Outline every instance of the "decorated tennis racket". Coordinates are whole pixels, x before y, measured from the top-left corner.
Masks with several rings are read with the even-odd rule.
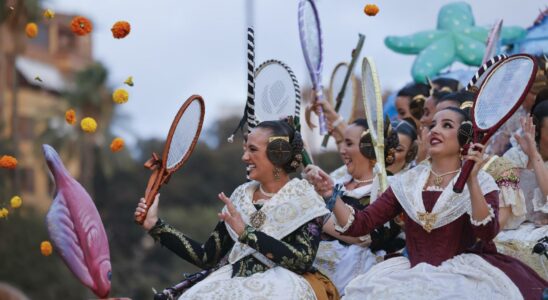
[[[472,110],[473,136],[472,138],[475,143],[485,144],[492,135],[510,118],[523,102],[535,78],[537,67],[536,61],[531,56],[523,54],[519,54],[511,56],[499,63],[487,74],[478,91]],[[453,188],[454,192],[461,193],[473,167],[474,161],[465,161],[458,179]]]
[[[347,122],[351,122],[358,106],[354,84],[356,79],[353,73],[354,67],[359,56],[365,39],[365,35],[359,34],[359,38],[357,46],[352,52],[352,56],[350,65],[343,62],[338,64],[335,68],[331,76],[328,98],[328,100],[334,107],[336,112],[340,114]],[[326,147],[330,136],[330,134],[326,134],[322,142],[322,147]]]
[[[497,54],[498,50],[498,46],[500,38],[501,31],[503,23],[503,19],[499,19],[491,29],[488,35],[488,37],[486,43],[486,47],[482,61],[482,65],[484,64]]]
[[[254,31],[252,27],[248,27],[247,34],[247,84],[247,94],[246,111],[247,119],[248,131],[256,126],[257,122],[255,118],[254,106],[255,90],[255,52],[254,35]]]
[[[504,60],[509,56],[502,54],[501,55],[497,55],[493,57],[486,62],[481,66],[480,66],[475,74],[469,82],[466,88],[468,91],[476,93],[478,92],[479,88],[485,79],[490,70],[496,66],[500,62]]]
[[[153,171],[147,185],[145,193],[146,208],[145,213],[139,215],[135,217],[135,221],[139,224],[143,223],[149,208],[153,202],[155,197],[162,185],[167,184],[172,174],[182,167],[189,158],[196,144],[202,128],[203,121],[205,110],[204,102],[201,96],[193,95],[186,100],[174,118],[165,143],[162,158],[155,153],[152,154],[152,158],[147,161],[144,166]]]
[[[296,77],[288,65],[278,60],[268,60],[260,65],[255,72],[255,105],[254,109],[255,117],[255,121],[258,122],[273,120],[278,120],[289,117],[293,118],[296,127],[300,132],[300,124],[299,120],[301,104],[300,88]],[[306,165],[311,163],[309,154],[303,153],[303,163]]]
[[[376,159],[379,167],[381,193],[387,188],[387,178],[384,159],[384,124],[381,89],[373,59],[369,57],[365,57],[362,62],[362,88],[366,117],[375,150]]]
[[[308,71],[313,85],[314,99],[314,103],[325,101],[323,91],[323,87],[321,81],[321,73],[323,65],[323,44],[319,17],[317,9],[313,1],[311,0],[300,0],[298,8],[298,18],[300,38],[301,45]],[[319,126],[321,136],[327,134],[327,126],[322,107],[318,106]],[[307,118],[307,122],[310,127],[313,127],[309,119]]]

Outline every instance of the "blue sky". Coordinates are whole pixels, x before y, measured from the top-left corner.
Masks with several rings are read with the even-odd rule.
[[[129,117],[123,124],[118,123],[114,132],[130,140],[132,134],[141,137],[165,137],[175,112],[186,98],[193,94],[201,94],[206,102],[206,126],[226,114],[242,112],[246,97],[246,33],[247,21],[245,8],[247,0],[169,0],[147,1],[123,0],[48,0],[44,5],[58,12],[80,14],[88,17],[94,22],[93,43],[94,56],[108,67],[110,73],[109,84],[114,88],[121,87],[127,75],[134,76],[135,87],[129,89],[130,101],[121,107],[120,112]],[[384,46],[383,39],[388,35],[404,35],[435,28],[439,7],[454,1],[438,0],[422,0],[418,1],[398,0],[369,2],[358,0],[317,0],[324,34],[325,59],[323,77],[324,85],[328,85],[330,73],[339,61],[348,61],[359,32],[367,36],[362,54],[375,58],[382,88],[397,89],[410,80],[410,70],[414,57],[395,53]],[[292,67],[302,86],[310,84],[299,42],[297,19],[297,0],[254,0],[253,5],[253,19],[256,35],[256,64],[271,58],[280,59]],[[529,26],[548,2],[537,0],[476,0],[468,2],[472,7],[477,25],[490,25],[502,17],[505,25]],[[113,39],[109,29],[117,20],[125,20],[131,23],[132,33],[123,40]],[[365,16],[362,9],[366,3],[377,3],[381,12],[374,18]]]

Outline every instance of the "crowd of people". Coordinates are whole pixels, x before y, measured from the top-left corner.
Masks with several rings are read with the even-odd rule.
[[[438,78],[428,84],[413,83],[401,89],[396,98],[397,119],[384,125],[384,158],[388,175],[388,190],[381,191],[376,156],[369,127],[365,119],[359,118],[347,124],[327,102],[320,103],[344,165],[330,174],[315,165],[307,165],[300,176],[289,176],[301,168],[303,143],[300,133],[286,120],[262,122],[246,136],[242,159],[248,168],[250,181],[239,186],[229,197],[220,192],[219,198],[225,205],[219,216],[219,222],[206,242],[202,244],[177,230],[158,217],[159,197],[150,208],[143,226],[152,237],[184,259],[202,268],[212,269],[210,275],[184,292],[180,299],[375,299],[540,299],[548,285],[542,254],[531,254],[533,245],[548,234],[548,82],[544,73],[546,61],[539,57],[539,68],[535,81],[520,109],[512,116],[487,145],[471,143],[463,127],[470,122],[470,110],[476,95],[461,88],[458,81],[447,78]],[[461,194],[454,193],[452,188],[466,159],[476,162]],[[147,207],[143,199],[136,209],[135,214],[143,213]]]

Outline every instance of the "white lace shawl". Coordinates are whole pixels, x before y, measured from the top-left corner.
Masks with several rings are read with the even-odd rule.
[[[315,192],[314,187],[305,180],[297,179],[292,179],[269,200],[265,203],[261,209],[266,215],[265,223],[258,230],[270,236],[279,240],[285,237],[297,229],[304,224],[315,218],[325,215],[329,213],[322,198]],[[233,193],[230,198],[236,209],[241,215],[244,223],[250,224],[251,215],[257,210],[252,202],[253,194],[258,187],[259,183],[255,181],[252,181],[239,186]],[[269,259],[254,249],[243,243],[239,242],[237,233],[226,223],[226,227],[231,237],[235,243],[229,255],[229,262],[232,264],[249,255],[252,255],[268,266],[273,267],[274,263]],[[227,210],[225,205],[223,212]]]

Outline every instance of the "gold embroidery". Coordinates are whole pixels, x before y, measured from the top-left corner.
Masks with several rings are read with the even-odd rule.
[[[261,229],[260,228],[264,223],[266,219],[266,215],[262,210],[258,210],[251,214],[250,218],[250,222],[253,227],[257,229]]]
[[[190,257],[194,260],[194,262],[198,264],[202,262],[201,261],[193,249],[192,246],[185,237],[181,233],[169,226],[168,226],[161,228],[158,234],[165,232],[168,233],[175,235],[183,244]]]
[[[417,216],[420,221],[421,221],[422,225],[423,228],[429,233],[431,232],[433,228],[433,224],[436,222],[437,218],[437,214],[433,213],[425,212],[426,213],[418,212],[417,211]]]

